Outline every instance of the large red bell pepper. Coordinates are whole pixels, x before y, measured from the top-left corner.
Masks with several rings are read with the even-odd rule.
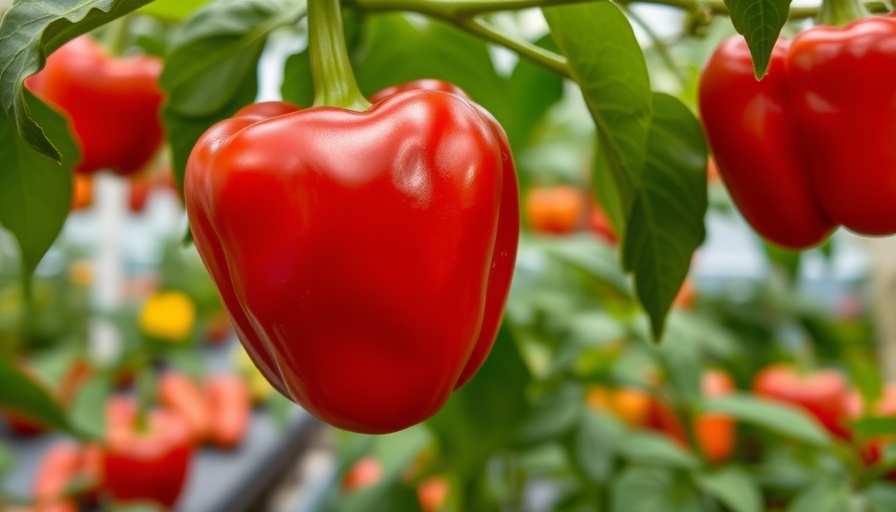
[[[453,390],[475,373],[491,346],[501,318],[515,258],[519,218],[515,174],[502,129],[483,110],[458,93],[414,89],[389,95],[362,113],[328,106],[301,110],[282,103],[255,104],[211,128],[196,144],[187,166],[185,184],[186,205],[197,247],[218,288],[238,335],[255,363],[277,389],[323,420],[344,429],[379,434],[403,429],[436,414]]]
[[[779,40],[772,54],[768,75],[759,83],[755,79],[747,47],[742,37],[734,36],[719,47],[703,71],[699,90],[701,115],[720,172],[738,208],[760,235],[782,246],[799,249],[810,247],[823,241],[838,224],[864,236],[896,233],[896,145],[891,141],[896,140],[896,18],[880,17],[856,20],[844,28],[816,27],[803,31],[791,41]]]
[[[83,157],[75,170],[81,173],[91,173],[101,170],[110,170],[122,175],[130,175],[142,169],[160,146],[163,134],[159,110],[164,96],[157,84],[162,68],[162,62],[155,57],[145,56],[117,58],[108,55],[100,45],[88,36],[82,36],[65,44],[48,57],[45,69],[27,80],[27,86],[38,96],[61,109],[70,118]]]

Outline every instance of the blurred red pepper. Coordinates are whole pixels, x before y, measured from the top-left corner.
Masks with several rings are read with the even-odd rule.
[[[834,370],[826,370],[802,372],[793,366],[775,365],[764,369],[755,376],[753,387],[756,395],[780,402],[798,406],[816,418],[830,433],[847,440],[851,435],[844,424],[847,413],[848,386],[843,376]]]
[[[206,397],[199,385],[188,376],[182,373],[174,371],[168,371],[161,376],[158,381],[158,403],[179,415],[185,420],[190,428],[193,438],[198,444],[208,437],[212,423],[212,417]]]
[[[505,135],[493,118],[460,94],[439,91],[413,90],[392,94],[362,113],[327,107],[302,110],[279,102],[253,105],[211,128],[197,143],[186,168],[186,205],[198,250],[215,281],[236,330],[253,361],[276,388],[328,423],[357,432],[384,433],[399,430],[428,418],[440,409],[452,391],[470,378],[488,354],[500,323],[515,259],[519,220],[515,172]]]
[[[163,409],[149,411],[145,428],[141,430],[136,421],[136,405],[128,399],[117,399],[110,402],[107,412],[108,421],[107,434],[102,456],[103,480],[103,490],[115,501],[121,503],[148,501],[170,508],[175,504],[184,486],[194,448],[194,443],[189,425],[180,415]]]
[[[38,96],[61,109],[70,119],[83,156],[75,171],[81,173],[91,173],[101,170],[109,170],[122,175],[131,175],[142,169],[160,146],[163,134],[159,111],[163,98],[157,83],[163,63],[155,57],[145,56],[116,58],[108,55],[100,45],[88,36],[82,36],[68,42],[50,55],[44,69],[26,81],[27,86]]]
[[[800,250],[822,242],[838,224],[863,235],[882,235],[896,233],[896,179],[892,179],[896,161],[893,141],[896,133],[896,18],[873,17],[856,20],[843,28],[819,26],[802,31],[791,42],[780,38],[773,51],[767,76],[759,83],[754,77],[750,54],[743,37],[735,36],[723,43],[711,58],[702,75],[699,92],[701,113],[718,168],[737,206],[757,233],[780,245]]]
[[[208,401],[210,414],[210,426],[208,438],[211,443],[221,448],[231,449],[237,446],[242,440],[248,427],[251,414],[251,400],[249,388],[243,379],[237,375],[227,374],[221,374],[206,378],[205,393]]]
[[[78,498],[89,504],[96,504],[98,497],[98,490],[102,479],[101,452],[98,446],[94,445],[80,446],[70,442],[63,441],[53,444],[45,453],[38,467],[33,484],[33,496],[38,503],[43,504],[56,502],[61,499]],[[76,495],[69,495],[72,486],[77,484],[78,488]]]

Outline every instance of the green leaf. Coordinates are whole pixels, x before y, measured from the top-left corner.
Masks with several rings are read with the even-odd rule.
[[[623,268],[634,272],[637,295],[650,317],[654,339],[661,339],[668,312],[687,275],[694,252],[705,239],[704,217],[707,209],[707,149],[700,123],[687,107],[672,96],[656,93],[653,100],[655,111],[648,138],[647,157],[641,186],[638,190],[629,218],[622,249]]]
[[[625,428],[618,420],[608,415],[586,410],[582,416],[580,424],[573,433],[570,458],[589,480],[596,483],[604,482],[611,476],[613,468],[613,461],[617,448],[626,436]]]
[[[842,351],[842,357],[849,375],[849,379],[860,393],[865,404],[875,404],[883,393],[884,384],[878,361],[862,347],[851,346]]]
[[[628,297],[632,294],[630,284],[625,275],[620,269],[619,261],[613,249],[607,245],[600,242],[593,236],[589,234],[583,234],[560,238],[552,237],[539,244],[539,248],[551,257],[578,268],[623,297]]]
[[[773,48],[788,17],[791,0],[724,0],[729,10],[732,23],[737,31],[744,36],[750,49],[753,60],[754,71],[758,80],[766,74]]]
[[[762,494],[758,486],[746,472],[736,468],[730,467],[707,473],[695,475],[695,481],[704,493],[712,496],[733,512],[763,512],[763,499]]]
[[[645,431],[635,431],[628,434],[619,444],[618,448],[621,455],[633,462],[645,465],[687,469],[695,469],[700,467],[700,461],[692,454],[676,444],[667,436]]]
[[[61,230],[70,209],[72,194],[72,167],[79,157],[78,150],[68,130],[68,125],[63,117],[26,91],[26,100],[31,109],[35,120],[39,122],[60,148],[63,166],[34,149],[17,134],[12,122],[5,117],[0,117],[0,178],[0,223],[15,236],[21,249],[23,270],[22,277],[27,285],[30,281],[30,276]]]
[[[825,445],[831,442],[830,437],[815,420],[800,410],[790,406],[772,402],[743,393],[736,393],[725,397],[706,399],[703,407],[708,411],[725,413],[740,421],[760,427],[780,435],[814,445]]]
[[[606,171],[612,175],[615,192],[619,199],[623,218],[627,218],[640,185],[644,165],[650,122],[653,110],[649,78],[643,53],[636,39],[631,25],[618,6],[610,2],[592,2],[542,9],[553,37],[561,51],[568,59],[572,77],[579,85],[596,125],[599,145],[598,156],[606,166]],[[624,232],[623,226],[616,226],[618,234]]]
[[[163,109],[163,118],[171,144],[176,180],[181,189],[187,160],[197,139],[215,123],[231,116],[239,109],[255,100],[258,87],[257,71],[258,61],[268,36],[273,30],[296,23],[306,12],[305,2],[289,0],[219,0],[200,7],[181,25],[172,32],[165,68],[160,79],[161,86],[167,93],[168,99]]]
[[[156,0],[139,9],[139,13],[157,17],[167,21],[179,21],[185,18],[198,8],[210,0]]]
[[[614,480],[611,490],[611,512],[655,512],[664,511],[687,512],[704,512],[700,497],[686,479],[676,477],[673,472],[659,468],[633,467],[622,472],[618,478]]]
[[[671,331],[669,341],[654,349],[656,359],[675,393],[677,399],[689,404],[693,404],[700,400],[702,395],[702,373],[703,361],[701,351],[692,338],[673,336]]]
[[[867,487],[863,493],[869,504],[870,508],[869,512],[888,512],[896,510],[896,485],[885,482],[874,482]]]
[[[797,496],[788,509],[788,512],[842,512],[850,510],[850,497],[848,489],[845,482],[839,481],[828,481],[821,482],[807,489]]]
[[[314,92],[313,83],[310,66],[310,55],[307,49],[306,50],[289,56],[285,64],[283,82],[281,88],[281,96],[284,101],[303,107],[312,106],[314,99]]]
[[[493,65],[485,42],[442,22],[426,18],[412,20],[403,14],[386,14],[367,19],[362,30],[362,47],[367,50],[355,60],[355,71],[359,86],[364,94],[369,96],[387,87],[423,78],[444,80],[461,88],[476,102],[483,106],[499,119],[503,118],[503,109],[507,99],[503,90],[503,82],[498,76]]]
[[[0,352],[0,387],[3,391],[0,395],[0,408],[14,411],[22,414],[50,428],[74,433],[69,424],[66,414],[47,387],[36,379],[33,374],[13,361],[8,354]]]
[[[572,383],[566,383],[558,388],[540,397],[537,401],[531,414],[519,427],[519,438],[524,444],[532,445],[561,436],[571,431],[578,423],[585,408],[584,389]]]
[[[64,162],[68,143],[65,139],[59,139],[55,127],[42,125],[43,120],[32,113],[34,105],[23,85],[24,79],[43,68],[47,55],[70,40],[124,15],[151,1],[145,0],[17,0],[7,12],[0,23],[0,103],[13,125],[14,129],[31,147],[58,162]]]
[[[763,240],[763,244],[767,257],[774,266],[780,269],[789,280],[793,284],[798,279],[802,256],[802,251],[795,251],[784,248]]]
[[[103,412],[107,401],[112,392],[112,387],[108,376],[97,372],[77,391],[70,409],[70,417],[73,424],[81,431],[97,439],[103,439],[106,425],[105,416]]]
[[[13,452],[6,443],[0,443],[0,481],[4,478],[6,474],[14,468],[16,464],[16,458]]]
[[[867,439],[896,433],[896,416],[889,416],[887,417],[873,417],[863,418],[852,422],[852,429],[859,437]]]
[[[506,446],[514,440],[508,433],[525,418],[528,407],[523,391],[531,381],[531,377],[520,355],[517,342],[506,323],[500,330],[491,352],[483,365],[470,382],[454,393],[440,412],[426,423],[436,436],[443,458],[459,472],[469,474],[479,469],[493,452]]]

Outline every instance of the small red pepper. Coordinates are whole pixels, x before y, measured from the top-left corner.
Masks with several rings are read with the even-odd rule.
[[[181,416],[189,426],[194,440],[198,443],[204,442],[209,433],[213,421],[208,403],[201,387],[185,374],[173,371],[168,371],[159,378],[157,386],[158,398],[158,403],[164,407]]]
[[[222,374],[208,377],[205,384],[205,393],[208,403],[211,421],[208,437],[209,441],[216,446],[226,449],[233,449],[241,442],[248,427],[251,414],[251,398],[249,388],[243,379],[237,375],[227,374]]]
[[[476,105],[457,93],[413,89],[388,96],[363,113],[325,106],[304,110],[281,103],[255,104],[211,128],[197,143],[188,163],[185,184],[186,205],[197,247],[218,288],[239,336],[251,357],[275,387],[318,417],[338,427],[365,433],[384,433],[403,429],[436,414],[451,393],[476,371],[491,347],[502,315],[516,251],[519,217],[512,159],[499,126]]]
[[[757,374],[754,380],[754,392],[758,395],[772,400],[797,406],[813,416],[831,433],[843,439],[848,439],[850,434],[845,422],[848,415],[848,398],[849,390],[845,378],[835,370],[822,370],[815,372],[801,372],[798,368],[785,365],[773,365],[765,368]]]
[[[37,503],[42,504],[53,503],[59,500],[76,497],[67,494],[71,487],[76,481],[80,487],[77,497],[89,504],[96,504],[98,496],[97,492],[102,479],[101,454],[99,447],[95,445],[80,446],[70,442],[63,441],[53,444],[44,455],[38,467],[33,484],[33,495]]]
[[[145,431],[136,425],[136,406],[132,401],[117,399],[110,404],[107,414],[109,419],[106,442],[103,448],[102,464],[104,477],[103,490],[115,501],[121,503],[148,501],[170,508],[175,504],[186,481],[189,465],[194,449],[194,443],[189,425],[178,414],[162,409],[149,411]]]
[[[842,28],[818,26],[801,32],[791,41],[779,40],[772,54],[768,74],[760,83],[754,77],[749,51],[742,37],[736,36],[723,43],[711,58],[702,74],[699,92],[701,114],[719,171],[740,211],[759,234],[780,245],[800,250],[821,243],[838,224],[862,235],[882,235],[896,233],[896,107],[896,18],[875,17],[857,20]]]
[[[131,175],[142,169],[160,146],[163,134],[159,111],[163,98],[157,82],[162,69],[162,62],[155,57],[145,56],[115,58],[108,55],[96,41],[87,36],[81,36],[65,44],[48,57],[46,67],[26,81],[27,86],[38,96],[61,109],[69,117],[82,153],[82,159],[75,170],[80,173],[91,173],[101,170],[109,170],[122,175]]]

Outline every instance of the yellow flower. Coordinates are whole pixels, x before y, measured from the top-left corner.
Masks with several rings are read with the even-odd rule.
[[[169,341],[181,341],[186,340],[192,331],[196,316],[196,308],[192,301],[184,293],[176,291],[170,291],[153,294],[145,303],[139,317],[139,327],[146,334],[153,337]]]

